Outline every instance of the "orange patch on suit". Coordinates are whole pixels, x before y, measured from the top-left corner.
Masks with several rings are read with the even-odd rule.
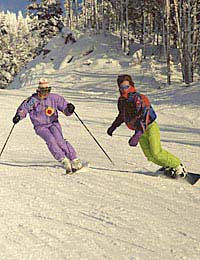
[[[46,115],[50,117],[51,116],[54,114],[54,108],[50,107],[47,107],[45,111]]]

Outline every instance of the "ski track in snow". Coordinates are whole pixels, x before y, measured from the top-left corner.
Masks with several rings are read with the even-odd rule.
[[[44,142],[34,134],[29,118],[17,124],[0,160],[0,260],[61,260],[76,259],[99,260],[108,259],[117,260],[127,259],[131,260],[142,259],[200,259],[200,231],[199,227],[200,205],[200,182],[193,186],[181,181],[175,181],[154,176],[157,167],[145,159],[140,148],[130,148],[127,143],[132,133],[124,127],[117,129],[112,138],[106,135],[106,131],[117,114],[116,106],[117,96],[116,77],[118,73],[129,73],[134,75],[138,89],[149,96],[157,112],[163,146],[181,158],[191,171],[198,172],[199,168],[200,141],[199,139],[200,113],[198,109],[199,86],[192,86],[188,95],[188,89],[179,87],[156,90],[147,84],[152,75],[147,73],[141,77],[141,66],[128,66],[130,58],[119,54],[119,43],[114,36],[103,37],[98,35],[90,38],[84,38],[72,46],[64,46],[61,38],[55,38],[49,45],[53,51],[45,58],[39,56],[17,77],[10,90],[0,90],[0,103],[2,108],[0,130],[0,144],[2,148],[12,126],[12,118],[18,105],[33,92],[39,78],[44,76],[49,78],[54,90],[76,105],[76,111],[108,153],[115,163],[115,167],[111,165],[99,148],[74,116],[67,118],[60,114],[64,136],[74,145],[81,159],[90,163],[90,167],[71,176],[64,175],[64,170],[51,156]],[[81,53],[95,45],[95,52],[82,58]],[[64,62],[67,55],[76,56],[70,64]],[[59,58],[54,62],[48,62],[59,53]],[[89,66],[83,65],[89,59],[94,63]],[[193,96],[194,103],[189,102]]]

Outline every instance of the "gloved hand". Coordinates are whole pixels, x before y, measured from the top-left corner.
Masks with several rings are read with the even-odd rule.
[[[20,121],[20,117],[17,113],[13,118],[12,120],[14,124],[16,124]]]
[[[113,133],[116,128],[117,127],[111,126],[107,129],[107,134],[111,136],[112,136]]]
[[[67,106],[67,111],[71,114],[74,112],[75,108],[75,107],[72,103],[68,103]]]
[[[129,145],[134,147],[137,146],[137,145],[139,141],[140,136],[142,135],[142,131],[137,131],[129,140]]]

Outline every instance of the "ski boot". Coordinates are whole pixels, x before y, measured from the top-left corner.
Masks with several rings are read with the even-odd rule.
[[[187,174],[187,171],[184,165],[182,163],[176,168],[169,168],[165,170],[164,175],[166,175],[168,177],[176,179],[181,178],[185,178]]]
[[[82,162],[80,161],[81,160],[77,158],[75,159],[71,162],[73,172],[80,170],[83,166]]]
[[[66,174],[72,173],[72,169],[70,161],[68,158],[63,158],[65,159],[61,160],[61,164],[63,165],[66,171]]]
[[[176,174],[178,177],[185,178],[187,174],[187,170],[185,166],[181,163],[175,170],[176,170]]]

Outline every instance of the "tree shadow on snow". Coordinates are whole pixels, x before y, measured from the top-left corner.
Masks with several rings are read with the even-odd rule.
[[[2,162],[1,160],[0,165],[13,167],[24,168],[53,168],[55,169],[62,168],[62,166],[57,164],[52,164],[52,162],[51,161],[43,162],[31,162],[27,163],[9,162]],[[89,169],[101,171],[106,171],[120,173],[125,173],[138,174],[153,177],[158,177],[158,176],[155,172],[134,170],[135,171],[120,169],[115,169],[107,168],[96,166],[90,166]]]
[[[158,177],[158,174],[154,173],[155,172],[145,171],[139,171],[135,170],[133,171],[129,170],[115,169],[108,168],[98,167],[97,167],[92,166],[88,167],[94,170],[108,171],[113,172],[127,173],[144,175],[154,177]]]
[[[190,133],[200,134],[200,129],[192,127],[185,127],[181,125],[182,126],[178,126],[167,124],[168,125],[162,124],[160,126],[160,130],[163,132],[167,132],[182,133],[187,133],[192,134]]]
[[[51,161],[43,162],[31,162],[27,163],[9,162],[3,161],[5,162],[0,161],[0,165],[8,166],[12,167],[27,168],[33,167],[36,168],[47,168],[45,167],[52,168],[61,168],[63,167],[57,164],[52,164],[52,162]]]

